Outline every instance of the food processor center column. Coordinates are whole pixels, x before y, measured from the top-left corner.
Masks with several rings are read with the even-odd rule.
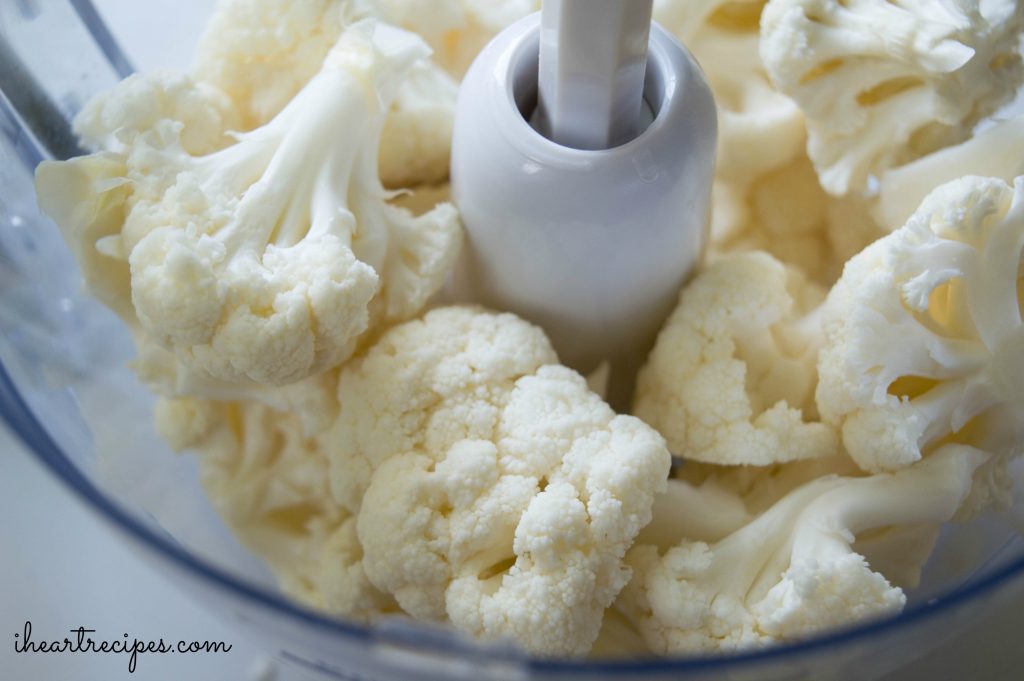
[[[457,292],[487,306],[514,312],[545,328],[563,362],[586,374],[608,360],[611,370],[608,396],[614,406],[626,406],[636,372],[686,278],[701,256],[707,236],[717,134],[715,105],[705,78],[690,54],[668,32],[650,22],[652,0],[545,0],[542,12],[523,19],[497,36],[479,55],[462,82],[456,111],[451,170],[452,196],[460,211],[469,239],[455,278]]]

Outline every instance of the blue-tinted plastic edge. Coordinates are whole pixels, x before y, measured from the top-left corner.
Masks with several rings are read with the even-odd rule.
[[[70,0],[71,5],[93,37],[94,40],[115,71],[122,79],[132,74],[135,70],[130,61],[114,39],[97,11],[90,0]]]

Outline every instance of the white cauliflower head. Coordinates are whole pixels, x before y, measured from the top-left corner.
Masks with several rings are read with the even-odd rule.
[[[230,96],[242,114],[245,128],[258,127],[275,117],[320,69],[325,58],[352,17],[342,0],[218,0],[197,48],[193,74],[197,80],[213,84]]]
[[[98,150],[125,152],[138,136],[155,127],[162,121],[171,121],[180,126],[180,142],[183,149],[193,155],[207,154],[232,143],[231,133],[240,129],[241,121],[233,103],[227,95],[210,84],[196,82],[188,76],[171,73],[158,72],[150,74],[133,74],[111,89],[92,98],[73,120],[74,131],[86,145]]]
[[[795,103],[775,90],[759,58],[759,17],[765,0],[655,0],[653,18],[675,35],[692,53],[700,65],[715,96],[718,116],[718,152],[716,162],[716,180],[743,188],[764,172],[783,166],[801,153],[805,140],[803,117]]]
[[[477,55],[495,35],[515,22],[541,9],[541,0],[445,0],[450,4],[460,5],[462,12],[462,20],[457,27],[444,34],[442,42],[431,43],[435,50],[437,62],[457,79],[461,79]],[[373,0],[390,4],[405,4],[410,0]],[[435,0],[426,0],[433,7]]]
[[[970,444],[995,453],[1017,454],[1024,439],[1024,325],[1021,320],[1021,255],[1024,248],[1024,178],[1018,178],[1012,187],[997,178],[966,177],[939,187],[931,192],[905,226],[879,241],[851,260],[827,302],[824,323],[826,341],[820,354],[817,402],[823,419],[841,428],[845,448],[865,471],[895,470],[914,462],[939,443],[951,440]]]
[[[654,0],[653,17],[687,45],[693,40],[699,38],[706,29],[722,30],[734,33],[758,33],[760,15],[767,0]]]
[[[942,149],[898,168],[886,171],[880,178],[877,205],[875,209],[877,223],[890,231],[901,227],[914,212],[929,193],[938,186],[968,175],[1000,178],[1011,183],[1014,178],[1024,174],[1024,116],[1018,116],[997,123],[960,144]]]
[[[846,261],[883,233],[871,215],[871,202],[857,197],[831,197],[822,190],[812,165],[804,152],[800,152],[794,159],[780,167],[766,171],[745,185],[735,183],[723,178],[716,180],[713,190],[713,210],[711,248],[713,254],[749,248],[766,251],[783,262],[795,266],[817,282],[830,285],[838,278]]]
[[[202,154],[217,150],[231,142],[230,132],[238,127],[238,117],[231,100],[213,86],[196,83],[188,77],[165,73],[131,75],[112,89],[93,98],[74,119],[74,129],[85,145],[99,152],[71,163],[58,165],[44,163],[39,166],[38,199],[42,210],[58,224],[74,254],[90,292],[125,319],[133,318],[128,264],[119,243],[119,236],[126,218],[133,189],[124,153],[144,134],[158,125],[168,126],[176,131],[182,147],[189,153]]]
[[[434,62],[454,78],[461,79],[474,58],[490,39],[507,26],[540,9],[540,0],[301,0],[219,0],[199,46],[195,72],[204,80],[219,84],[257,118],[272,116],[290,97],[288,90],[296,91],[317,69],[309,64],[321,59],[346,22],[369,16],[420,34],[434,50]]]
[[[902,471],[863,478],[823,477],[796,489],[750,523],[712,544],[688,539],[663,552],[653,545],[637,544],[626,557],[635,574],[616,604],[640,631],[653,651],[660,654],[734,650],[781,641],[793,641],[826,629],[899,611],[905,603],[904,593],[871,567],[851,546],[858,534],[898,527],[936,526],[952,518],[971,489],[973,473],[989,456],[971,447],[950,444],[928,459]]]
[[[490,439],[498,408],[492,404],[492,394],[509,395],[518,379],[536,372],[541,366],[557,364],[558,358],[542,330],[510,314],[498,315],[460,308],[443,308],[430,311],[423,320],[409,322],[386,332],[367,353],[344,366],[338,385],[339,417],[326,437],[337,454],[331,460],[333,493],[340,503],[356,513],[374,470],[395,453],[414,451],[423,440],[450,444],[463,439]],[[432,418],[432,407],[438,404],[449,404],[443,412],[452,418]]]
[[[69,246],[81,271],[86,286],[93,295],[124,319],[133,320],[135,315],[131,299],[130,270],[119,243],[127,212],[127,205],[133,190],[128,174],[128,167],[123,155],[111,152],[99,152],[67,163],[41,162],[36,171],[37,197],[40,209],[60,227],[64,239]]]
[[[356,535],[355,517],[335,503],[329,491],[326,454],[314,440],[305,436],[300,419],[293,414],[277,412],[259,404],[242,402],[225,403],[188,399],[159,401],[156,416],[158,430],[176,449],[192,449],[199,458],[201,480],[218,514],[243,544],[267,564],[287,594],[318,609],[359,620],[368,620],[398,610],[394,600],[371,585],[363,569],[361,548]]]
[[[511,638],[531,652],[546,655],[576,655],[586,653],[599,633],[603,611],[629,579],[621,561],[634,537],[649,520],[654,494],[663,488],[671,460],[660,436],[636,418],[616,415],[575,372],[559,365],[542,331],[515,317],[462,308],[441,308],[389,332],[361,359],[343,369],[339,383],[340,421],[327,440],[332,445],[331,480],[336,498],[351,505],[358,499],[358,533],[365,552],[363,562],[369,578],[415,618],[444,621],[483,639]]]
[[[855,476],[864,474],[845,453],[840,451],[832,456],[800,460],[765,466],[724,466],[687,460],[673,469],[673,478],[679,482],[691,485],[702,491],[713,490],[724,497],[739,499],[745,512],[752,517],[760,514],[796,489],[814,480],[830,476]],[[683,533],[680,537],[695,538],[706,540],[703,534],[698,535]],[[710,526],[702,519],[697,519],[697,524],[702,527]]]
[[[302,0],[220,0],[199,44],[194,72],[197,79],[214,85],[228,93],[242,113],[246,129],[262,125],[277,115],[319,70],[324,59],[347,26],[361,18],[372,17],[420,34],[433,46],[443,43],[447,35],[465,22],[457,0]],[[380,174],[385,186],[400,187],[426,182],[440,182],[447,177],[457,87],[455,81],[433,62],[422,61],[411,69],[393,97],[380,141]]]
[[[305,436],[311,437],[320,434],[332,424],[337,416],[337,369],[317,374],[288,385],[242,384],[218,380],[186,370],[178,361],[174,353],[160,346],[150,337],[137,328],[132,333],[137,355],[129,364],[138,378],[154,393],[164,398],[189,398],[219,402],[256,402],[276,413],[288,413],[299,419]]]
[[[846,0],[770,0],[762,14],[761,56],[778,90],[794,98],[808,118],[808,150],[826,190],[838,195],[865,190],[869,177],[967,137],[975,124],[1011,98],[1024,77],[1018,42],[1024,25],[1024,4],[1013,0]]]
[[[403,187],[426,183],[439,182],[447,178],[454,118],[453,109],[458,90],[457,84],[443,71],[426,61],[415,65],[398,92],[387,117],[381,139],[379,164],[382,181],[388,187]]]
[[[413,316],[442,284],[462,242],[455,209],[447,203],[418,218],[390,204],[377,176],[377,155],[384,114],[405,73],[428,52],[421,40],[405,31],[367,21],[350,26],[327,57],[320,73],[267,125],[239,136],[237,143],[207,155],[191,156],[179,143],[180,126],[162,120],[130,148],[123,160],[132,191],[116,214],[125,220],[120,235],[109,235],[97,248],[129,262],[134,316],[147,334],[174,352],[186,370],[221,381],[283,385],[333,367],[353,353],[357,338],[372,324],[397,321]],[[56,194],[68,175],[85,175],[102,160],[88,157],[60,164],[43,164],[38,173],[39,193],[58,208],[50,214],[59,220],[61,203],[81,205],[81,196]],[[88,225],[95,215],[79,209],[69,230],[90,236],[110,231],[112,220],[105,220],[101,229]],[[92,181],[87,190],[108,193],[111,181]]]
[[[827,456],[835,452],[839,440],[833,427],[816,421],[813,398],[816,381],[815,365],[821,333],[814,310],[825,295],[796,272],[763,253],[747,252],[723,255],[683,289],[678,306],[666,323],[647,362],[639,375],[633,412],[663,433],[674,453],[685,458],[713,463],[760,465]]]
[[[787,263],[795,265],[816,281],[830,285],[839,276],[843,262],[881,234],[865,209],[845,203],[840,205],[823,191],[807,154],[804,116],[795,102],[775,89],[759,57],[759,19],[765,0],[743,0],[727,2],[720,0],[666,0],[655,3],[655,17],[684,42],[700,63],[716,99],[719,137],[712,197],[710,248],[716,253],[742,249],[764,250]]]

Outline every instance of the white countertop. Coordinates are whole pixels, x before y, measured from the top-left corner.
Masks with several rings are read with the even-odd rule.
[[[263,653],[201,607],[191,601],[134,554],[108,526],[0,427],[0,458],[4,471],[0,478],[0,584],[5,585],[0,595],[0,678],[12,681],[114,681],[121,679],[143,681],[180,681],[185,678],[200,681],[301,681],[300,675],[259,675],[275,665]],[[14,654],[12,636],[21,631],[27,619],[33,623],[33,640],[64,638],[70,628],[96,629],[96,640],[115,640],[126,633],[134,638],[223,641],[232,645],[230,653],[139,657],[135,674],[129,674],[126,656],[110,654]]]

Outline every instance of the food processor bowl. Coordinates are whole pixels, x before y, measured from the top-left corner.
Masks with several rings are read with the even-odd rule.
[[[995,602],[1024,595],[1024,543],[1016,528],[1019,508],[944,528],[935,553],[903,614],[826,633],[802,642],[732,655],[611,660],[548,660],[531,658],[511,645],[479,644],[446,629],[393,618],[370,628],[310,610],[284,597],[266,568],[235,541],[200,488],[195,458],[172,453],[152,427],[153,397],[128,368],[135,350],[124,324],[82,290],[79,271],[56,226],[37,211],[32,171],[42,159],[81,153],[68,122],[93,93],[110,87],[132,69],[87,0],[19,0],[0,5],[0,414],[26,447],[146,560],[178,586],[278,658],[327,679],[653,679],[782,681],[792,679],[869,681],[923,655],[980,620]],[[176,2],[151,2],[153,15],[175,11]]]

